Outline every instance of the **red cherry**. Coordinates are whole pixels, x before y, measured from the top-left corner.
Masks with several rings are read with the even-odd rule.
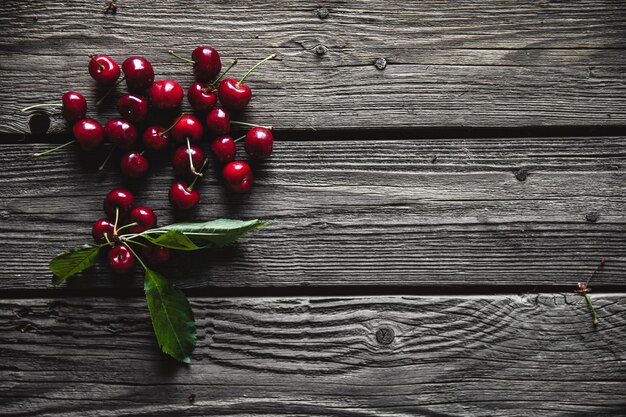
[[[250,101],[252,97],[251,89],[246,84],[240,84],[236,79],[226,78],[219,85],[218,93],[221,104],[226,108],[232,111],[238,111],[244,109]]]
[[[253,175],[250,167],[245,161],[233,161],[224,166],[222,174],[225,182],[228,188],[233,191],[241,193],[246,192],[252,187],[253,181]]]
[[[160,151],[166,148],[170,140],[170,135],[163,126],[149,126],[144,132],[142,137],[144,146],[149,149],[157,151]]]
[[[127,150],[133,147],[137,139],[137,130],[133,124],[126,120],[121,118],[115,118],[108,121],[105,127],[105,132],[107,139],[115,145],[123,149]]]
[[[202,138],[203,130],[202,123],[194,116],[185,114],[179,118],[178,122],[174,125],[171,132],[172,136],[177,142],[184,143],[188,140],[192,142],[197,142]]]
[[[169,193],[169,199],[173,207],[180,210],[188,210],[193,208],[199,203],[200,199],[200,195],[198,191],[194,189],[190,189],[182,182],[179,181],[172,184]]]
[[[250,157],[257,159],[263,159],[269,157],[272,152],[274,139],[272,133],[267,129],[263,127],[254,127],[248,131],[245,137],[245,150]]]
[[[179,177],[188,179],[194,176],[190,166],[189,157],[190,153],[194,169],[199,170],[204,158],[204,152],[198,147],[194,145],[189,146],[183,145],[176,149],[172,159],[172,165],[177,176]]]
[[[134,203],[134,196],[127,190],[119,188],[109,192],[105,198],[103,204],[104,211],[109,219],[115,219],[116,209],[119,209],[119,218],[124,217],[131,209]]]
[[[141,96],[133,94],[125,94],[118,99],[117,106],[118,111],[122,117],[134,123],[141,122],[146,119],[148,112],[148,103],[147,99]]]
[[[230,132],[230,112],[222,107],[218,106],[212,109],[207,115],[206,122],[208,130],[212,133],[216,135],[224,135]]]
[[[209,110],[214,107],[217,101],[217,96],[215,88],[211,86],[206,87],[202,84],[198,82],[194,82],[189,88],[187,94],[188,100],[192,107],[196,110],[201,111],[205,111]]]
[[[132,91],[142,91],[148,88],[154,82],[154,72],[151,64],[146,58],[139,56],[132,56],[125,60],[122,65],[122,69],[125,75],[125,78],[128,89]]]
[[[135,257],[127,246],[123,244],[119,244],[110,250],[108,256],[108,260],[109,264],[113,270],[117,273],[126,273],[130,271],[134,268],[135,262]]]
[[[153,83],[149,92],[152,105],[157,109],[174,109],[180,106],[184,96],[184,92],[181,86],[176,81],[170,80],[161,80]]]
[[[205,46],[199,46],[193,50],[191,57],[194,62],[194,74],[197,79],[201,81],[210,81],[216,78],[220,72],[222,67],[221,60],[218,51],[211,47]]]
[[[234,140],[231,136],[225,135],[216,138],[211,145],[211,149],[214,155],[218,162],[222,163],[226,163],[234,160],[237,151],[236,144]]]
[[[142,253],[142,257],[144,261],[150,265],[154,266],[158,266],[163,264],[167,262],[170,258],[171,253],[170,249],[162,246],[151,244],[147,244],[147,246],[141,248]]]
[[[138,152],[134,151],[133,152],[129,152],[123,155],[120,161],[120,167],[123,174],[128,177],[133,178],[137,178],[145,175],[149,168],[149,163],[147,159],[142,155]]]
[[[115,236],[115,231],[114,224],[106,218],[102,218],[95,222],[92,228],[92,235],[96,243],[103,243],[107,242],[107,241],[104,235],[107,234],[109,241],[114,240]]]
[[[156,225],[157,219],[156,215],[154,213],[149,207],[140,206],[133,209],[130,213],[128,217],[128,222],[131,223],[138,223],[138,224],[129,228],[130,233],[141,233],[147,230],[152,228]]]
[[[69,122],[75,122],[85,117],[87,110],[87,104],[86,100],[82,94],[75,92],[66,92],[62,98],[62,117]]]
[[[72,129],[75,139],[83,150],[90,151],[95,149],[103,143],[104,139],[104,130],[98,121],[88,118],[84,118],[75,123]]]
[[[88,67],[90,75],[98,84],[105,85],[111,85],[116,82],[120,75],[120,68],[116,61],[105,55],[96,55],[91,57]]]

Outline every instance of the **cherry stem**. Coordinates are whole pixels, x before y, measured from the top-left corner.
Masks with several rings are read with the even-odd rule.
[[[100,98],[95,104],[97,105],[95,106],[100,106],[105,99],[116,89],[116,87],[120,84],[125,80],[125,76],[123,76]]]
[[[165,130],[159,133],[159,137],[161,137],[163,136],[172,130],[179,122],[185,114],[186,113],[182,113],[175,121],[172,125]]]
[[[61,103],[41,103],[43,104],[38,104],[29,106],[21,109],[21,112],[27,112],[33,109],[44,107],[61,107],[64,105]]]
[[[606,258],[602,257],[599,264],[593,272],[591,273],[586,282],[585,287],[589,287],[588,286],[593,277],[599,273],[599,272],[604,266],[606,262]]]
[[[119,207],[116,207],[115,215],[114,230],[114,234],[117,235],[117,226],[119,218]]]
[[[266,126],[255,124],[244,122],[231,120],[230,123],[232,124],[244,126],[253,127],[260,127],[264,128],[268,130],[272,130],[272,126]]]
[[[136,226],[140,225],[136,222],[134,222],[123,226],[118,229],[117,230],[118,234],[119,232],[120,231],[130,227]]]
[[[140,263],[144,269],[146,271],[150,270],[149,269],[137,254],[132,248],[131,245],[126,245],[127,247],[131,252],[137,259]],[[126,242],[138,244],[139,243],[131,240],[129,240],[128,239],[124,241]]]
[[[101,71],[105,70],[105,66],[99,62],[98,61],[94,61],[98,64],[100,71]],[[93,54],[89,54],[87,55],[91,60],[95,60],[95,55]]]
[[[172,50],[169,50],[168,53],[173,56],[179,59],[179,60],[193,64],[197,63],[196,62],[187,58],[185,58],[177,54]]]
[[[101,171],[103,170],[111,157],[115,150],[115,146],[112,146],[111,150],[110,150],[108,155],[103,162],[99,167],[98,170]]]
[[[236,143],[240,141],[246,137],[246,135],[243,135],[233,141]]]
[[[196,170],[194,166],[192,158],[191,147],[189,138],[187,138],[187,145],[188,155],[189,159],[190,169],[193,174],[197,176],[202,176],[203,174],[196,171]]]
[[[256,64],[246,73],[244,75],[238,82],[236,85],[238,87],[242,84],[245,79],[258,67],[265,62],[276,57],[277,56],[276,54],[272,54],[259,62]]]
[[[35,153],[31,156],[35,157],[39,157],[53,152],[57,150],[61,149],[70,145],[76,142],[76,140],[71,140],[71,141],[56,147],[43,152],[37,153]]]
[[[594,307],[590,297],[587,293],[584,293],[583,295],[592,313],[593,318],[593,322],[594,326],[597,326],[599,323],[599,321]]]
[[[107,242],[109,245],[113,246],[113,245],[108,236],[108,232],[104,232],[104,237]]]
[[[213,85],[219,81],[236,65],[238,61],[236,58],[229,66],[226,70],[221,73],[218,77],[213,80],[210,84]]]
[[[197,181],[200,177],[201,176],[196,176],[188,188],[189,191],[192,191]],[[201,174],[205,167],[208,162],[208,158],[205,158],[205,159],[199,171]]]

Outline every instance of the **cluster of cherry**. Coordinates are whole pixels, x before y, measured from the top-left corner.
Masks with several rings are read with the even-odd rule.
[[[103,126],[96,119],[86,117],[87,103],[83,95],[73,91],[64,94],[61,103],[32,105],[21,110],[26,112],[42,107],[60,106],[63,117],[72,124],[73,140],[57,147],[33,156],[41,156],[76,143],[85,151],[93,151],[100,148],[106,139],[113,145],[101,168],[102,169],[116,149],[124,151],[120,161],[121,172],[128,177],[135,178],[145,176],[150,166],[145,152],[159,152],[168,149],[172,141],[178,143],[172,158],[172,165],[179,180],[171,184],[168,198],[175,209],[186,210],[196,207],[200,200],[200,195],[194,187],[198,179],[203,176],[208,160],[198,144],[206,135],[212,137],[211,150],[217,162],[222,165],[221,172],[225,185],[234,192],[247,192],[253,184],[253,175],[249,163],[236,159],[238,142],[243,140],[245,151],[250,158],[257,160],[269,157],[272,152],[274,139],[269,126],[259,126],[231,119],[231,113],[243,110],[252,98],[251,89],[243,81],[260,65],[276,56],[272,54],[255,65],[239,80],[224,77],[238,61],[234,61],[223,73],[220,55],[214,48],[203,46],[194,49],[190,59],[184,58],[170,50],[170,54],[193,65],[193,71],[196,81],[187,90],[187,99],[197,114],[178,114],[169,127],[147,122],[159,118],[180,108],[184,95],[183,87],[174,80],[154,80],[153,66],[145,57],[137,56],[128,57],[120,67],[114,59],[105,55],[91,55],[88,67],[91,77],[100,85],[110,87],[108,92],[96,103],[97,107],[124,80],[129,91],[117,100],[117,108],[121,117],[112,118]],[[231,125],[250,128],[245,135],[235,139],[231,134]],[[140,141],[144,150],[137,150]]]

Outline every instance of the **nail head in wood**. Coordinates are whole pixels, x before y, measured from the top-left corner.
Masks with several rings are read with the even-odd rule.
[[[594,211],[587,213],[585,216],[586,221],[589,222],[594,223],[598,221],[599,217],[599,213],[595,211]]]
[[[526,180],[528,176],[528,170],[524,168],[520,168],[522,169],[517,170],[514,174],[517,180],[521,182],[526,181]]]
[[[385,326],[378,329],[376,333],[376,338],[377,342],[383,345],[388,345],[392,343],[395,337],[395,334],[392,328],[388,327]]]
[[[376,60],[374,64],[377,69],[380,70],[384,70],[386,67],[387,63],[386,59],[381,57]]]
[[[316,9],[315,14],[321,19],[326,19],[329,15],[329,11],[326,7],[323,7]]]
[[[314,49],[315,53],[320,56],[325,55],[328,50],[325,46],[320,44],[321,45],[317,45]]]

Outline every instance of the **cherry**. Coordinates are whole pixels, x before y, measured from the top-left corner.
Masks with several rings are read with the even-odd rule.
[[[122,69],[125,75],[125,78],[128,89],[132,91],[142,91],[148,88],[154,82],[154,72],[151,64],[146,58],[139,56],[132,56],[125,60],[122,65]]]
[[[121,118],[116,118],[109,120],[105,126],[105,132],[107,139],[115,145],[123,149],[127,150],[133,147],[137,139],[137,130],[133,124],[126,120]]]
[[[177,209],[184,210],[188,210],[193,208],[199,203],[200,199],[200,195],[198,191],[186,186],[182,181],[178,181],[173,183],[170,189],[169,194],[169,199],[173,207]]]
[[[218,106],[212,109],[207,115],[206,120],[207,127],[212,134],[219,135],[224,135],[230,132],[230,112],[222,107]]]
[[[69,122],[75,122],[85,117],[87,110],[87,104],[86,100],[82,94],[75,92],[66,92],[62,98],[62,114],[65,120]]]
[[[131,251],[127,246],[123,244],[119,244],[110,250],[108,256],[108,260],[109,264],[113,270],[117,273],[126,273],[130,271],[134,268],[135,262],[135,257]]]
[[[152,228],[156,225],[157,219],[156,215],[154,213],[149,207],[140,206],[133,209],[130,213],[128,217],[130,223],[138,223],[135,225],[128,228],[131,233],[141,233],[147,230]]]
[[[200,111],[205,111],[209,110],[214,107],[217,101],[217,96],[215,88],[211,86],[206,87],[202,84],[198,82],[194,82],[189,88],[187,93],[187,97],[189,102],[194,109]]]
[[[112,85],[117,81],[120,75],[120,68],[116,61],[110,57],[105,55],[91,55],[88,67],[90,75],[98,84],[105,85]]]
[[[162,150],[166,148],[170,140],[170,136],[164,127],[160,126],[149,126],[144,132],[142,137],[144,146],[149,149],[153,150],[158,151]]]
[[[241,193],[246,192],[252,187],[253,181],[253,175],[250,167],[245,161],[233,161],[225,165],[222,172],[226,185],[230,190]]]
[[[235,141],[232,137],[227,135],[223,135],[216,138],[211,145],[211,149],[214,155],[218,162],[222,163],[226,163],[234,160],[237,150]]]
[[[274,139],[272,133],[267,129],[263,127],[255,127],[250,129],[245,136],[245,150],[250,157],[257,159],[263,159],[269,157],[272,152]]]
[[[87,151],[94,150],[102,144],[104,140],[104,130],[101,124],[96,120],[89,118],[84,118],[75,123],[72,129],[75,138],[82,149]]]
[[[142,122],[146,119],[148,112],[148,103],[147,99],[141,96],[133,94],[125,94],[118,99],[117,106],[118,111],[122,117],[134,123]]]
[[[268,60],[275,58],[277,54],[272,54],[255,65],[238,81],[232,78],[227,78],[222,81],[219,86],[218,91],[219,98],[222,106],[232,111],[238,111],[243,109],[247,106],[251,99],[252,95],[251,89],[247,85],[243,84],[244,80],[259,66]]]
[[[172,137],[178,142],[184,143],[187,139],[192,142],[196,142],[201,139],[203,132],[202,123],[195,116],[186,114],[181,116],[172,128]]]
[[[153,83],[150,89],[149,96],[150,94],[150,99],[154,107],[158,109],[173,109],[179,107],[184,96],[184,92],[181,86],[176,81],[170,80],[161,80]]]
[[[133,151],[134,152],[129,152],[123,155],[120,161],[120,167],[122,172],[125,176],[133,178],[137,178],[145,175],[149,167],[149,163],[147,159],[139,152]]]
[[[221,60],[218,51],[211,47],[205,46],[199,46],[193,50],[191,56],[194,63],[194,74],[197,79],[201,81],[209,81],[214,79],[220,73],[222,66]]]
[[[113,190],[108,193],[103,202],[103,207],[106,214],[109,219],[116,219],[116,210],[118,213],[118,217],[121,218],[125,216],[131,209],[134,203],[134,196],[127,190],[119,188]]]
[[[161,265],[167,262],[170,258],[171,253],[170,249],[162,246],[151,244],[147,244],[147,246],[141,248],[143,258],[145,262],[153,266]]]
[[[107,243],[107,237],[109,241],[114,240],[116,234],[114,224],[107,219],[103,218],[95,222],[92,228],[92,235],[96,243]],[[105,238],[105,233],[108,236]]]
[[[198,147],[194,145],[187,146],[179,146],[174,153],[172,160],[172,165],[177,176],[183,178],[191,178],[194,174],[195,168],[200,166],[204,158],[204,152]],[[194,169],[191,169],[191,164],[193,165]]]

